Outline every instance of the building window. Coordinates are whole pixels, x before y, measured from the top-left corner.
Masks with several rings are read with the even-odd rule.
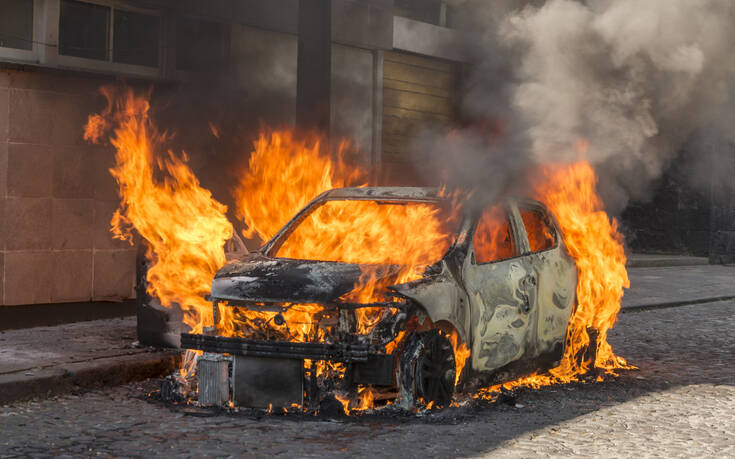
[[[28,50],[32,50],[33,40],[33,0],[0,0],[0,47]]]
[[[61,0],[59,27],[59,55],[87,58],[116,63],[152,67],[160,67],[160,52],[162,21],[160,16],[117,9],[103,5],[73,0]]]
[[[176,25],[176,69],[190,71],[196,71],[226,66],[229,56],[231,24],[208,21],[187,17],[178,17]]]
[[[450,7],[445,2],[438,0],[394,0],[394,15],[403,17],[444,27],[448,27],[452,12]]]
[[[68,0],[62,0],[60,14],[59,37],[59,54],[102,60],[108,60],[108,50],[109,26],[111,9],[105,6]]]
[[[141,65],[153,67],[159,67],[160,17],[115,9],[114,18],[113,60],[120,63]]]

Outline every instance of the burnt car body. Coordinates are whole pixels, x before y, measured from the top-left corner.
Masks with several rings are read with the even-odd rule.
[[[439,261],[427,267],[419,279],[389,287],[387,300],[366,304],[344,300],[367,267],[359,264],[274,257],[280,245],[298,223],[324,202],[359,200],[387,203],[438,203],[445,199],[433,188],[393,187],[332,189],[314,199],[259,251],[238,255],[216,273],[210,294],[216,314],[222,314],[223,307],[250,311],[268,311],[266,333],[220,337],[215,329],[200,335],[182,333],[182,347],[204,351],[206,356],[232,356],[232,394],[236,403],[252,406],[289,406],[305,395],[307,404],[317,404],[327,390],[347,390],[362,385],[385,388],[386,393],[396,394],[404,406],[432,402],[446,406],[455,391],[493,382],[501,382],[557,365],[563,353],[569,320],[575,306],[577,267],[566,249],[556,220],[540,202],[522,199],[507,199],[486,208],[471,206],[461,212],[451,244]],[[295,340],[282,313],[302,304],[318,305],[313,336]],[[364,306],[384,310],[377,324],[367,334],[356,331],[354,313]],[[341,363],[346,369],[339,382],[329,385],[317,378],[317,362]],[[462,343],[470,354],[458,375],[454,349]],[[483,248],[482,236],[492,229],[496,247],[491,254]],[[393,265],[369,267],[378,276],[391,276]],[[273,366],[272,374],[262,369]]]

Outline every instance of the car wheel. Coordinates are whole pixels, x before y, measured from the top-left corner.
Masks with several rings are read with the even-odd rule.
[[[451,401],[454,392],[456,368],[453,349],[450,341],[436,330],[414,333],[408,340],[401,355],[398,377],[401,405],[409,409],[423,404],[440,407],[447,406]]]

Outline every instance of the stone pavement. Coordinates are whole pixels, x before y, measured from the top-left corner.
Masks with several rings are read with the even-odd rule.
[[[335,419],[326,419],[220,412],[183,406],[168,406],[147,398],[146,393],[156,387],[156,380],[78,395],[0,406],[0,457],[99,456],[148,457],[152,456],[281,457],[608,457],[735,457],[735,301],[624,313],[609,337],[615,351],[640,368],[602,382],[548,387],[538,390],[525,389],[503,402],[471,404],[421,416],[377,415]]]
[[[0,403],[7,401],[43,395],[61,393],[84,388],[90,388],[123,383],[159,375],[175,367],[178,355],[169,351],[164,352],[149,348],[138,348],[133,345],[136,339],[135,317],[75,323],[50,327],[41,327],[0,332]]]

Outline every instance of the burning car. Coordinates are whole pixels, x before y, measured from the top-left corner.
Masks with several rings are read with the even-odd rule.
[[[563,355],[569,321],[576,303],[577,267],[566,248],[555,218],[541,202],[510,198],[483,208],[434,188],[397,187],[333,188],[314,199],[257,252],[236,254],[216,273],[211,290],[215,327],[205,328],[202,334],[182,333],[182,348],[203,351],[197,367],[200,402],[258,407],[315,407],[335,396],[349,409],[365,402],[396,400],[407,409],[419,405],[447,406],[456,391],[501,382],[556,366]]]

